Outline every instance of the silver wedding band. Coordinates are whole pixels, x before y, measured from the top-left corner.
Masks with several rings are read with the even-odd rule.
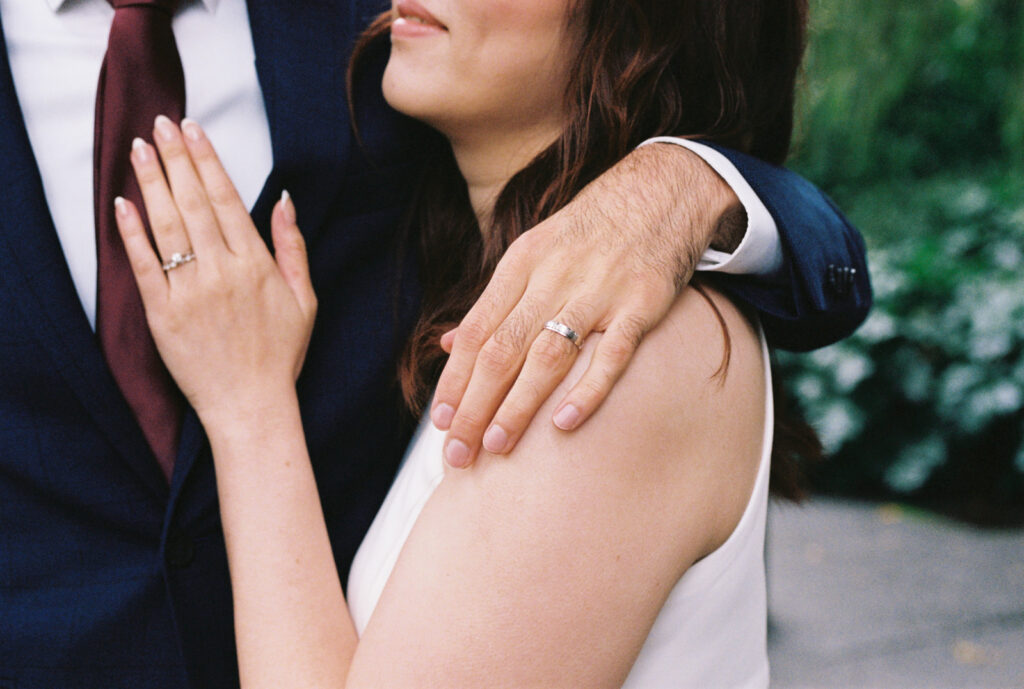
[[[196,259],[196,254],[190,250],[184,253],[176,253],[172,254],[168,261],[164,262],[162,265],[162,270],[166,273]]]
[[[557,321],[552,320],[546,322],[543,327],[568,339],[578,349],[582,349],[582,339],[577,332],[570,327]]]

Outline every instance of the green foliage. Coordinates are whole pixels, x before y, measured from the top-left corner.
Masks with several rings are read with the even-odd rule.
[[[923,177],[965,165],[983,165],[1021,151],[1024,138],[1024,14],[1020,0],[890,0],[884,3],[859,0],[818,0],[812,3],[812,29],[799,109],[800,121],[794,165],[828,188],[882,177]]]
[[[1024,522],[1024,5],[1017,0],[939,0],[935,2],[820,0],[812,3],[812,31],[793,166],[833,194],[867,238],[876,305],[867,323],[849,340],[809,355],[781,357],[783,376],[821,435],[832,457],[815,473],[815,483],[822,490],[875,497],[892,496],[915,499],[979,521]]]
[[[867,323],[849,340],[804,356],[781,356],[781,373],[818,430],[831,457],[814,478],[819,489],[855,494],[911,496],[980,521],[1015,521],[1024,517],[1024,215],[1024,200],[1009,207],[982,185],[964,184],[952,195],[943,184],[932,190],[934,234],[903,238],[873,252],[871,268],[877,303]]]

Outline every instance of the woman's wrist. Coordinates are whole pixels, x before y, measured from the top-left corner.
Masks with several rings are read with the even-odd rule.
[[[251,442],[280,433],[286,428],[301,424],[298,401],[294,383],[289,381],[275,385],[267,384],[255,389],[241,392],[214,404],[196,406],[196,412],[214,448],[219,443]]]

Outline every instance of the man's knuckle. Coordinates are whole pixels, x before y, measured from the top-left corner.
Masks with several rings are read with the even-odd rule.
[[[492,340],[503,347],[516,352],[522,351],[525,347],[528,338],[534,331],[534,325],[538,320],[539,308],[528,299],[524,299],[518,308],[498,327],[493,336]]]
[[[532,415],[540,404],[550,395],[554,383],[545,378],[530,377],[522,381],[520,392],[513,402],[513,407],[517,412],[517,418],[526,418]]]
[[[484,321],[479,316],[469,315],[460,323],[456,337],[456,342],[461,345],[470,347],[472,349],[480,349],[490,336],[491,332]]]
[[[641,304],[660,304],[670,301],[675,295],[676,291],[673,276],[667,272],[643,270],[638,274],[633,282],[637,300]]]
[[[572,303],[563,308],[562,314],[560,317],[565,324],[577,330],[585,328],[591,319],[596,310],[596,298],[592,296],[587,296],[577,299]]]
[[[524,296],[514,314],[525,329],[529,331],[534,328],[539,328],[554,310],[558,292],[550,287],[536,287]]]
[[[645,315],[638,313],[630,313],[623,316],[620,322],[618,329],[620,335],[628,344],[631,350],[639,346],[645,334],[650,330],[651,324],[650,320]],[[620,340],[616,339],[611,344],[618,344]]]
[[[534,257],[541,248],[546,238],[543,231],[538,231],[536,227],[534,229],[524,233],[514,240],[507,251],[512,261],[520,261],[529,258]]]
[[[491,340],[482,348],[478,357],[478,364],[489,373],[502,376],[507,375],[513,368],[517,360],[517,351],[495,340]]]
[[[593,374],[593,373],[583,378],[579,383],[577,392],[582,399],[586,401],[591,401],[603,397],[607,386],[605,382],[607,380],[607,376],[603,374]]]
[[[602,357],[607,365],[613,368],[617,368],[622,366],[629,361],[635,351],[636,347],[629,339],[611,338],[604,343]]]
[[[482,323],[486,323],[487,319],[485,314],[494,314],[498,312],[508,292],[504,278],[495,275],[477,300],[467,317],[474,319]]]
[[[547,370],[560,368],[568,358],[570,353],[568,349],[573,345],[558,335],[552,333],[553,337],[538,338],[531,349],[530,355],[538,365]]]
[[[460,408],[458,412],[457,417],[453,422],[450,432],[452,436],[456,436],[464,438],[483,426],[487,419],[476,409],[464,409]]]
[[[444,369],[439,379],[435,388],[435,405],[441,403],[446,403],[451,404],[458,399],[461,393],[463,384],[466,377],[461,370],[456,371],[454,367],[451,358]]]

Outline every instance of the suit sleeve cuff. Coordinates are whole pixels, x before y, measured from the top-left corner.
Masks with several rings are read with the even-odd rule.
[[[652,143],[669,143],[687,148],[702,158],[732,189],[744,207],[748,221],[746,232],[738,247],[731,253],[709,249],[704,252],[696,269],[701,271],[762,276],[772,276],[778,272],[783,262],[782,248],[777,225],[768,210],[747,181],[724,155],[708,146],[692,140],[675,137],[656,137],[639,144],[643,146]]]

